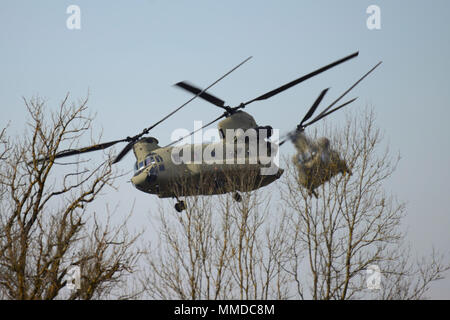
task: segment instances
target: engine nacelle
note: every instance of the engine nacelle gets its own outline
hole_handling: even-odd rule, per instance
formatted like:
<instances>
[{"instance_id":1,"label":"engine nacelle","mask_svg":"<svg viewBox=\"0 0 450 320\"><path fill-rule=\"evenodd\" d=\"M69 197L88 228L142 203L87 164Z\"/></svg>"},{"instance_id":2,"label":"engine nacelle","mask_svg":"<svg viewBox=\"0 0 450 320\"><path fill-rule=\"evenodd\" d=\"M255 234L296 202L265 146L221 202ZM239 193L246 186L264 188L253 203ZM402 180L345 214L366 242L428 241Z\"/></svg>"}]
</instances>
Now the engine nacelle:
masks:
<instances>
[{"instance_id":1,"label":"engine nacelle","mask_svg":"<svg viewBox=\"0 0 450 320\"><path fill-rule=\"evenodd\" d=\"M258 127L253 117L249 114L243 111L238 111L233 114L225 119L219 122L218 127L220 135L222 139L226 138L227 130L234 130L241 129L245 131L248 129Z\"/></svg>"}]
</instances>

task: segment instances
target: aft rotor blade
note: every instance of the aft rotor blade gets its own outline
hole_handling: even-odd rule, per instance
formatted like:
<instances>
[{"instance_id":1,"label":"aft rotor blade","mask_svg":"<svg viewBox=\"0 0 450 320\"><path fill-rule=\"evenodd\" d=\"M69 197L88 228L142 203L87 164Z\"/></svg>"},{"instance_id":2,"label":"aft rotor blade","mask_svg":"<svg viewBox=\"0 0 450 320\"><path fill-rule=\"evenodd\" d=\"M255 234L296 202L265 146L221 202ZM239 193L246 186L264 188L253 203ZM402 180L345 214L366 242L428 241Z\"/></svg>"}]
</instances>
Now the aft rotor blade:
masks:
<instances>
[{"instance_id":1,"label":"aft rotor blade","mask_svg":"<svg viewBox=\"0 0 450 320\"><path fill-rule=\"evenodd\" d=\"M196 95L201 98L219 107L224 108L224 106L225 102L222 100L204 91L185 81L183 81L175 84L175 86L177 86Z\"/></svg>"},{"instance_id":2,"label":"aft rotor blade","mask_svg":"<svg viewBox=\"0 0 450 320\"><path fill-rule=\"evenodd\" d=\"M234 71L245 63L253 57L251 56L250 56L240 63L234 67L229 71L215 81L207 87L183 104L177 108L157 122L149 127L145 129L144 129L142 134L146 134L152 129L181 109L196 98L219 82Z\"/></svg>"},{"instance_id":3,"label":"aft rotor blade","mask_svg":"<svg viewBox=\"0 0 450 320\"><path fill-rule=\"evenodd\" d=\"M316 118L310 122L302 126L303 129L312 124L327 116L336 111L355 101L358 98L355 98L339 106L334 109L327 112L319 117ZM294 130L296 131L289 132L278 145L281 146L292 137L292 136L298 130Z\"/></svg>"},{"instance_id":4,"label":"aft rotor blade","mask_svg":"<svg viewBox=\"0 0 450 320\"><path fill-rule=\"evenodd\" d=\"M114 164L122 160L123 157L131 150L133 146L136 141L132 141L128 143L116 157L112 162Z\"/></svg>"},{"instance_id":5,"label":"aft rotor blade","mask_svg":"<svg viewBox=\"0 0 450 320\"><path fill-rule=\"evenodd\" d=\"M317 118L321 119L322 117L321 116L325 114L329 110L356 86L357 85L372 72L383 62L381 61L377 64L370 70L357 81L348 89L339 97L325 109L314 119L312 121L316 120L316 118Z\"/></svg>"},{"instance_id":6,"label":"aft rotor blade","mask_svg":"<svg viewBox=\"0 0 450 320\"><path fill-rule=\"evenodd\" d=\"M355 99L350 100L339 106L323 114L322 114L303 126L305 128L310 125L318 121L334 112L338 110L355 101L358 98L353 98Z\"/></svg>"},{"instance_id":7,"label":"aft rotor blade","mask_svg":"<svg viewBox=\"0 0 450 320\"><path fill-rule=\"evenodd\" d=\"M316 100L311 107L308 112L304 117L300 123L300 125L301 127L303 123L311 117L319 105L322 100L329 89L330 88L327 88L322 91Z\"/></svg>"},{"instance_id":8,"label":"aft rotor blade","mask_svg":"<svg viewBox=\"0 0 450 320\"><path fill-rule=\"evenodd\" d=\"M227 113L225 113L223 114L217 118L208 123L200 128L192 132L187 135L182 137L175 141L174 141L164 147L168 147L174 144L179 142L188 137L205 128L223 118L227 116Z\"/></svg>"},{"instance_id":9,"label":"aft rotor blade","mask_svg":"<svg viewBox=\"0 0 450 320\"><path fill-rule=\"evenodd\" d=\"M355 53L334 62L328 65L318 69L310 73L292 81L280 87L266 93L262 95L243 104L245 106L255 101L263 100L267 99L288 89L302 82L323 72L340 64L358 56L359 52L355 52Z\"/></svg>"}]
</instances>

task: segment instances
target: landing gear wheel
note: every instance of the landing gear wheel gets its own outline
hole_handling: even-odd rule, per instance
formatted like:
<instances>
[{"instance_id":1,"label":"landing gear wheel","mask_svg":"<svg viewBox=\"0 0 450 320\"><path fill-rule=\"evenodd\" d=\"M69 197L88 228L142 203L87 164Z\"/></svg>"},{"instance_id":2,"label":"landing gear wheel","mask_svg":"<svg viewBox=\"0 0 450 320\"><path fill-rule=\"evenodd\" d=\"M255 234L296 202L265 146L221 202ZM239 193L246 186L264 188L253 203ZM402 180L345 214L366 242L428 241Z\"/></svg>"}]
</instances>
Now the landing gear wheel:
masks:
<instances>
[{"instance_id":1,"label":"landing gear wheel","mask_svg":"<svg viewBox=\"0 0 450 320\"><path fill-rule=\"evenodd\" d=\"M175 209L177 212L181 212L186 209L186 206L184 201L180 201L175 204Z\"/></svg>"},{"instance_id":2,"label":"landing gear wheel","mask_svg":"<svg viewBox=\"0 0 450 320\"><path fill-rule=\"evenodd\" d=\"M237 202L241 202L242 200L242 196L237 192L236 191L233 195L233 199Z\"/></svg>"}]
</instances>

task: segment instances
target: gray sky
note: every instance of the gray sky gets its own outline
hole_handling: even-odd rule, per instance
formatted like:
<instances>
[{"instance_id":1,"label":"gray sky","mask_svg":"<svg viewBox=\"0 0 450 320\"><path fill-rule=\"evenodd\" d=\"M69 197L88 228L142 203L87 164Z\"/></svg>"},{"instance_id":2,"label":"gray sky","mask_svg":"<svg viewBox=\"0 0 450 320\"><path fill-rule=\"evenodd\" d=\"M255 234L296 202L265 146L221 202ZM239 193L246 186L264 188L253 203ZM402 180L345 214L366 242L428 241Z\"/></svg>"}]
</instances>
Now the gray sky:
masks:
<instances>
[{"instance_id":1,"label":"gray sky","mask_svg":"<svg viewBox=\"0 0 450 320\"><path fill-rule=\"evenodd\" d=\"M446 0L422 1L351 0L345 1L263 1L259 0L195 1L140 0L118 1L35 1L3 0L0 4L0 66L1 128L10 120L12 132L22 132L27 112L20 97L45 96L53 109L69 90L73 99L84 97L90 91L90 110L96 113L97 132L103 131L104 141L138 133L191 97L171 85L179 81L188 80L204 87L251 54L252 60L210 90L231 105L246 101L314 69L359 50L359 57L264 102L254 104L248 108L260 125L270 125L285 132L296 125L322 89L332 87L323 104L331 101L378 61L383 60L383 65L348 97L359 96L359 101L351 108L362 108L366 103L374 106L378 123L394 151L400 151L402 160L388 187L402 200L407 202L407 216L405 220L412 246L420 254L429 253L432 246L449 255L450 199L447 183L450 179L449 120L450 24L447 18L450 11L450 2ZM174 128L192 129L194 120L210 121L220 114L220 110L200 100L196 100L152 132L164 146L170 141L170 134ZM134 200L143 221L151 208L155 207L156 197L138 192L124 178L120 182L119 189L106 196L126 204ZM81 30L69 30L66 26L67 6L77 4L81 10ZM366 25L368 5L377 4L381 10L381 30L369 30ZM450 299L450 280L433 286L432 297ZM132 169L134 158L130 155L118 165L125 170ZM343 121L343 113L333 117L332 121ZM291 146L283 152L294 152Z\"/></svg>"}]
</instances>

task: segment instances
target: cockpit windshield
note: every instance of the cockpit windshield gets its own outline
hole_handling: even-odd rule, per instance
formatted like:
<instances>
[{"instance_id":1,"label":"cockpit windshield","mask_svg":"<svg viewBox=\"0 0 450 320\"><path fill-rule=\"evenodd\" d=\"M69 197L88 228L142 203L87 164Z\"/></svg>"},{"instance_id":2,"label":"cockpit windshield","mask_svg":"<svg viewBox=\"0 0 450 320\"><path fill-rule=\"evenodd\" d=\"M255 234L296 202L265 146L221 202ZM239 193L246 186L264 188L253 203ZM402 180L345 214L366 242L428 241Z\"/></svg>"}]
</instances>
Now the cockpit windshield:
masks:
<instances>
[{"instance_id":1,"label":"cockpit windshield","mask_svg":"<svg viewBox=\"0 0 450 320\"><path fill-rule=\"evenodd\" d=\"M138 162L140 163L136 162L134 166L134 170L135 172L140 171L145 167L145 165L144 161Z\"/></svg>"},{"instance_id":2,"label":"cockpit windshield","mask_svg":"<svg viewBox=\"0 0 450 320\"><path fill-rule=\"evenodd\" d=\"M149 174L153 173L152 169L154 172L158 172L154 170L160 169L159 170L163 171L164 170L164 166L162 157L158 155L154 154L151 155L147 156L144 160L140 162L136 162L134 166L134 175L136 175L140 173L143 169L149 166L153 166L150 170Z\"/></svg>"}]
</instances>

